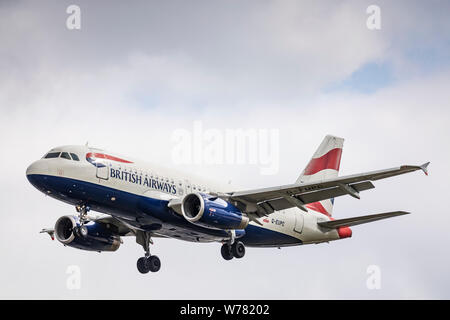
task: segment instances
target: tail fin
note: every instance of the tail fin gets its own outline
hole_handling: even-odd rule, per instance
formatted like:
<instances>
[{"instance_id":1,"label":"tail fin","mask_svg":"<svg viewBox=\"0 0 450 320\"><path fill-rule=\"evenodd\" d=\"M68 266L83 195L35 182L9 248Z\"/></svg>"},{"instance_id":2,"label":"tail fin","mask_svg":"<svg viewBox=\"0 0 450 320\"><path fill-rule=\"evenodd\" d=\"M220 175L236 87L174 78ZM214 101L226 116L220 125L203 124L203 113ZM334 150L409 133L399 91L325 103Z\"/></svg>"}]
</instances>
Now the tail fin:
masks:
<instances>
[{"instance_id":1,"label":"tail fin","mask_svg":"<svg viewBox=\"0 0 450 320\"><path fill-rule=\"evenodd\" d=\"M297 180L296 183L304 183L317 181L337 177L339 171L344 139L335 136L327 135L323 140L310 161ZM324 214L331 217L334 202L333 198L305 205L310 209Z\"/></svg>"}]
</instances>

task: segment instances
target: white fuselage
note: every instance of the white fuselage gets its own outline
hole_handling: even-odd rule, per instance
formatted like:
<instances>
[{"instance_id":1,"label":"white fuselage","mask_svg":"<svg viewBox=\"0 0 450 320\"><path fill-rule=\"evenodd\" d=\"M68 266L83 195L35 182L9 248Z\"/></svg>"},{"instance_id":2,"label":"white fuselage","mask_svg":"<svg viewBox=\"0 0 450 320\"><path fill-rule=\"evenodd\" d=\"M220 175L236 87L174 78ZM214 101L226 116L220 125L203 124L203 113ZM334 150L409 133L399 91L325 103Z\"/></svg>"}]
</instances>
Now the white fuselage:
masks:
<instances>
[{"instance_id":1,"label":"white fuselage","mask_svg":"<svg viewBox=\"0 0 450 320\"><path fill-rule=\"evenodd\" d=\"M185 220L183 216L167 207L167 203L172 199L181 198L190 193L197 192L206 194L231 191L226 190L226 186L173 170L85 146L65 146L52 149L47 155L53 153L60 153L58 157L43 158L33 163L27 170L27 177L34 186L46 194L71 204L90 203L92 210L111 215L133 228L157 224L161 227L154 231L155 236L168 237L197 242L226 241L228 237L227 233L196 226ZM277 247L330 241L340 239L337 230L324 230L318 226L316 222L331 220L326 216L313 210L302 211L296 207L280 211L258 219L259 224L251 220L241 240L248 246L272 246ZM67 158L61 153L76 154L78 161L71 156Z\"/></svg>"}]
</instances>

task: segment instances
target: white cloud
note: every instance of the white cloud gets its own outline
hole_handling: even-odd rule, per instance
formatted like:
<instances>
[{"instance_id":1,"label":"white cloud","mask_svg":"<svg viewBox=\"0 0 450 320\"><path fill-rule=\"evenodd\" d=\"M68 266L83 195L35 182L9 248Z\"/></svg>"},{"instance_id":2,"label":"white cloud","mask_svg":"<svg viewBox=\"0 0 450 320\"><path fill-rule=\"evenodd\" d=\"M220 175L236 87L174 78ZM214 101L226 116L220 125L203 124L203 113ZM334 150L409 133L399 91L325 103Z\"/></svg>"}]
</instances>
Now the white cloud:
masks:
<instances>
[{"instance_id":1,"label":"white cloud","mask_svg":"<svg viewBox=\"0 0 450 320\"><path fill-rule=\"evenodd\" d=\"M228 7L207 14L187 8L186 15L172 15L163 7L163 11L174 25L164 24L148 33L135 32L136 22L130 18L112 32L99 21L88 20L82 26L84 33L74 35L58 29L52 32L58 7L51 7L40 17L27 7L2 9L1 14L12 35L0 34L8 45L2 48L0 94L0 143L5 154L2 158L2 186L0 248L4 262L0 274L0 297L53 298L266 298L448 298L448 282L438 277L448 270L449 261L442 253L449 238L445 228L448 218L445 203L449 175L446 160L450 155L444 141L450 136L448 127L450 94L445 85L450 81L448 68L421 77L403 78L394 85L370 95L344 93L320 94L320 88L326 83L346 76L368 61L388 58L393 49L389 32L366 35L364 6L353 3L326 5L309 2L299 7L295 1L245 7L232 19L234 11ZM432 161L429 178L416 173L376 183L377 189L362 194L362 201L342 197L336 200L335 217L341 217L399 209L412 210L412 215L354 228L354 238L329 244L281 249L249 249L245 260L225 263L220 256L218 245L194 245L174 240L156 240L154 252L162 258L163 268L159 274L142 276L135 270L135 260L143 253L131 238L114 254L94 254L64 247L37 233L42 227L51 226L59 216L75 212L73 208L43 196L25 180L26 166L56 145L89 143L133 156L169 164L171 159L171 133L178 128L192 129L194 120L202 120L206 128L275 128L280 130L280 173L275 176L261 176L257 166L189 166L178 168L245 187L267 186L293 182L325 134L336 134L346 138L341 174L349 174L399 165ZM383 277L382 290L375 292L366 289L366 267L372 264L380 265ZM68 291L65 286L67 265L80 265L82 274L81 291ZM229 279L238 279L245 274L246 287L236 291ZM86 17L101 10L81 2ZM12 17L23 16L26 10L30 20L18 22ZM31 39L32 47L23 44L23 39ZM77 53L87 61L73 60ZM189 14L198 18L189 25ZM213 277L217 287L209 286ZM109 18L119 14L111 10ZM359 11L363 30L359 29ZM73 40L75 47L67 46Z\"/></svg>"}]
</instances>

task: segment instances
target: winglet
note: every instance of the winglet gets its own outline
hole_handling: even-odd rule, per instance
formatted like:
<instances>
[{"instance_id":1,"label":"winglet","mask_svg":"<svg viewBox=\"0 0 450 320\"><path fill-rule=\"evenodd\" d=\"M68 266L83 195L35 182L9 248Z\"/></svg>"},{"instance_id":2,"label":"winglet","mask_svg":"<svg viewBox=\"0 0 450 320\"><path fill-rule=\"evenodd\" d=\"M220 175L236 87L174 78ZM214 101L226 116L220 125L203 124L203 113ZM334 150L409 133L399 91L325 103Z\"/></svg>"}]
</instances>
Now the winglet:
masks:
<instances>
[{"instance_id":1,"label":"winglet","mask_svg":"<svg viewBox=\"0 0 450 320\"><path fill-rule=\"evenodd\" d=\"M420 166L420 168L425 174L426 175L428 176L428 170L427 168L430 163L431 162L428 162Z\"/></svg>"},{"instance_id":2,"label":"winglet","mask_svg":"<svg viewBox=\"0 0 450 320\"><path fill-rule=\"evenodd\" d=\"M55 231L54 229L43 229L39 232L42 233L47 233L51 238L53 240L55 239L54 235Z\"/></svg>"}]
</instances>

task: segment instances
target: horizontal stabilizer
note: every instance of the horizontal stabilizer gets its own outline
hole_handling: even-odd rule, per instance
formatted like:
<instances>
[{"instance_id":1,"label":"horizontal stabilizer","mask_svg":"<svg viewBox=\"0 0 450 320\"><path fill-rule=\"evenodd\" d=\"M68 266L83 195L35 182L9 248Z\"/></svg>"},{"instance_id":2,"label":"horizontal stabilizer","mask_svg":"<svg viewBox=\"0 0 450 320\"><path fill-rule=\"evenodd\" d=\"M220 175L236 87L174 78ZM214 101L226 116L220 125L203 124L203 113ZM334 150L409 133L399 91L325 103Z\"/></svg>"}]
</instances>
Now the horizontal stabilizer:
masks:
<instances>
[{"instance_id":1,"label":"horizontal stabilizer","mask_svg":"<svg viewBox=\"0 0 450 320\"><path fill-rule=\"evenodd\" d=\"M384 213L357 217L341 219L328 221L318 223L319 226L331 229L341 227L348 227L361 224L372 222L379 220L393 217L402 215L409 214L409 212L401 211L390 212Z\"/></svg>"}]
</instances>

